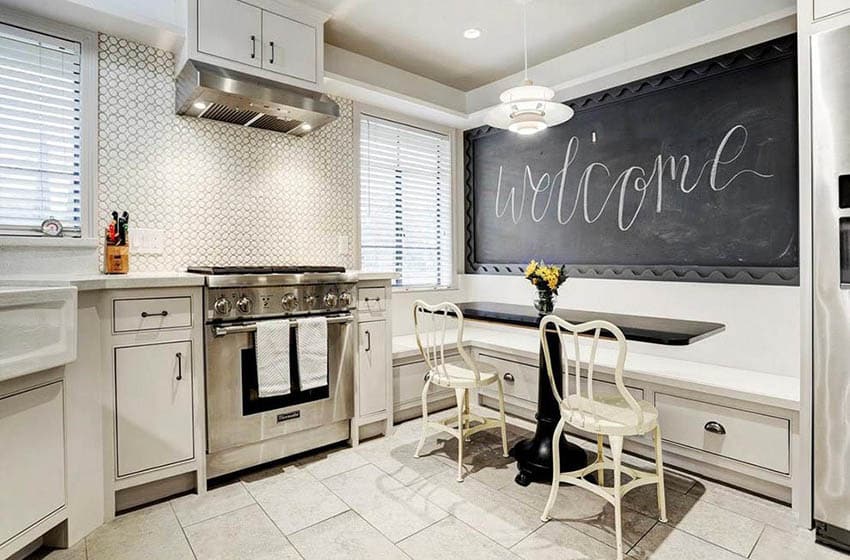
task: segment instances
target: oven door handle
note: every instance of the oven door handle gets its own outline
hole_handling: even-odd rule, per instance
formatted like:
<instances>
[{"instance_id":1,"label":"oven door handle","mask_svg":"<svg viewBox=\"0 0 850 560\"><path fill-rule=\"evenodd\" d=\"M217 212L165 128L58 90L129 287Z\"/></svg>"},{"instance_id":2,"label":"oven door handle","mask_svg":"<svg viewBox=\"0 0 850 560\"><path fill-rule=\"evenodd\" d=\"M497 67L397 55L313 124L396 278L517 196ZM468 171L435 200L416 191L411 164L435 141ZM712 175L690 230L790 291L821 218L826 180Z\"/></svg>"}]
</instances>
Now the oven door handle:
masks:
<instances>
[{"instance_id":1,"label":"oven door handle","mask_svg":"<svg viewBox=\"0 0 850 560\"><path fill-rule=\"evenodd\" d=\"M256 323L247 323L249 324L227 326L223 327L217 326L212 329L214 336L217 337L225 336L231 334L246 333L255 332L257 329ZM350 323L353 319L353 314L344 314L346 315L332 316L327 317L328 324L337 324ZM297 324L297 320L290 319L290 327L295 327Z\"/></svg>"}]
</instances>

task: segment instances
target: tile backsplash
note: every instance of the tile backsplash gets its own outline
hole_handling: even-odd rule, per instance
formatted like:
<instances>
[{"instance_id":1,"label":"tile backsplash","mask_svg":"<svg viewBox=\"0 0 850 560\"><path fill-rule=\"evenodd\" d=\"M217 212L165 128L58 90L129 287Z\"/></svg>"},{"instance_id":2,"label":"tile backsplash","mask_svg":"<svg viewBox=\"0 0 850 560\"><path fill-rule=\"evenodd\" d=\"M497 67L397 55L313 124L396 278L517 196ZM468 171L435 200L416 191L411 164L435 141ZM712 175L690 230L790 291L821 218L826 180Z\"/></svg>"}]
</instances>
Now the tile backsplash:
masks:
<instances>
[{"instance_id":1,"label":"tile backsplash","mask_svg":"<svg viewBox=\"0 0 850 560\"><path fill-rule=\"evenodd\" d=\"M101 232L112 209L128 210L132 227L164 229L165 239L162 255L132 255L132 271L176 270L191 264L339 264L352 267L351 249L355 228L352 101L336 98L341 114L337 120L301 139L284 134L174 115L174 58L171 53L108 35L99 36L99 147L98 224Z\"/></svg>"}]
</instances>

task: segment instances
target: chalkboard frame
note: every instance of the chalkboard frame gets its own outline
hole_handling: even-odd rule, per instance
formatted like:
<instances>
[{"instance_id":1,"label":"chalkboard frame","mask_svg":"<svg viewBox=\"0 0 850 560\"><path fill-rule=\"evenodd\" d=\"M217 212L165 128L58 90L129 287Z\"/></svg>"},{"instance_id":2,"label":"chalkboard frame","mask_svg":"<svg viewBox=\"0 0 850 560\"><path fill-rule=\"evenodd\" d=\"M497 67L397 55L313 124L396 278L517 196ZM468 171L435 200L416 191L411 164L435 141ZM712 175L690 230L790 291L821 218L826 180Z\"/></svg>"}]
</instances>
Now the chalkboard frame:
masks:
<instances>
[{"instance_id":1,"label":"chalkboard frame","mask_svg":"<svg viewBox=\"0 0 850 560\"><path fill-rule=\"evenodd\" d=\"M796 58L797 37L795 33L677 69L618 86L565 102L577 112L636 97L649 93L783 58ZM575 265L566 267L570 277L724 283L799 286L799 267L722 267L654 265ZM475 257L474 192L474 150L475 140L494 134L510 134L505 130L482 126L464 132L465 270L467 274L497 274L514 275L522 272L527 263L513 263L509 264L476 262Z\"/></svg>"}]
</instances>

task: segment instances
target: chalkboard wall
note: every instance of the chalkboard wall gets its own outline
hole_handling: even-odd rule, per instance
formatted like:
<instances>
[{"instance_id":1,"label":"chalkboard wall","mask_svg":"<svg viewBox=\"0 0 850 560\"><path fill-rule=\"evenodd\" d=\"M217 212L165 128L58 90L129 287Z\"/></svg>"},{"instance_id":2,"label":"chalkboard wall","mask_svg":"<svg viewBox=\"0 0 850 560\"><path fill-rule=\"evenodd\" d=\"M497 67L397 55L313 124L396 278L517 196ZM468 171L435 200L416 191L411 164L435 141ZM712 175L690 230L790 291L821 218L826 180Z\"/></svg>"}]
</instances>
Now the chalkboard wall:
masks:
<instances>
[{"instance_id":1,"label":"chalkboard wall","mask_svg":"<svg viewBox=\"0 0 850 560\"><path fill-rule=\"evenodd\" d=\"M568 102L577 113L570 121L527 138L487 126L465 132L467 267L468 273L517 273L531 257L569 266L571 276L776 284L798 284L798 183L796 41L793 35Z\"/></svg>"}]
</instances>

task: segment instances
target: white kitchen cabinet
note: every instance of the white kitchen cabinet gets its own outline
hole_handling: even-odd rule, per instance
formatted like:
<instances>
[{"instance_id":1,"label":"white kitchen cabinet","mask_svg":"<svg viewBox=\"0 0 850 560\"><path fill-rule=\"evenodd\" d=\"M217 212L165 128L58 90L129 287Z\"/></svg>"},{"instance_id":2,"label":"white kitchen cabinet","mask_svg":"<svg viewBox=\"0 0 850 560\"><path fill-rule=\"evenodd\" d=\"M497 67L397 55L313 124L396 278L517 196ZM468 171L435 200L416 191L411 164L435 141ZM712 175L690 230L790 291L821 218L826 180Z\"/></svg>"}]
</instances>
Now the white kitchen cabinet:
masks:
<instances>
[{"instance_id":1,"label":"white kitchen cabinet","mask_svg":"<svg viewBox=\"0 0 850 560\"><path fill-rule=\"evenodd\" d=\"M263 19L262 10L255 6L236 0L198 0L198 19L197 23L198 37L197 49L201 52L255 67L261 67L261 59Z\"/></svg>"},{"instance_id":2,"label":"white kitchen cabinet","mask_svg":"<svg viewBox=\"0 0 850 560\"><path fill-rule=\"evenodd\" d=\"M262 68L311 82L316 82L316 57L317 53L316 34L316 29L312 26L266 11L262 11L262 31L263 51Z\"/></svg>"},{"instance_id":3,"label":"white kitchen cabinet","mask_svg":"<svg viewBox=\"0 0 850 560\"><path fill-rule=\"evenodd\" d=\"M3 556L3 546L20 533L63 508L65 504L65 472L63 382L57 381L42 386L0 397L0 556Z\"/></svg>"},{"instance_id":4,"label":"white kitchen cabinet","mask_svg":"<svg viewBox=\"0 0 850 560\"><path fill-rule=\"evenodd\" d=\"M386 320L359 323L359 386L358 395L360 416L368 416L386 411L388 402L387 395L388 386L387 382L390 366L386 350L389 340Z\"/></svg>"},{"instance_id":5,"label":"white kitchen cabinet","mask_svg":"<svg viewBox=\"0 0 850 560\"><path fill-rule=\"evenodd\" d=\"M116 439L117 443L117 476L124 476L194 459L194 435L192 345L189 340L164 343L115 348Z\"/></svg>"},{"instance_id":6,"label":"white kitchen cabinet","mask_svg":"<svg viewBox=\"0 0 850 560\"><path fill-rule=\"evenodd\" d=\"M814 17L816 20L850 10L850 0L813 0Z\"/></svg>"}]
</instances>

